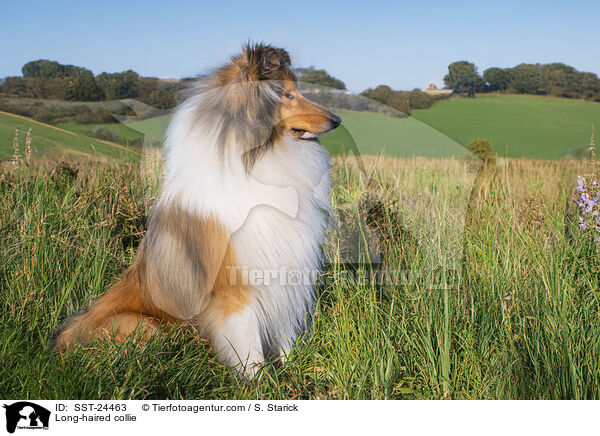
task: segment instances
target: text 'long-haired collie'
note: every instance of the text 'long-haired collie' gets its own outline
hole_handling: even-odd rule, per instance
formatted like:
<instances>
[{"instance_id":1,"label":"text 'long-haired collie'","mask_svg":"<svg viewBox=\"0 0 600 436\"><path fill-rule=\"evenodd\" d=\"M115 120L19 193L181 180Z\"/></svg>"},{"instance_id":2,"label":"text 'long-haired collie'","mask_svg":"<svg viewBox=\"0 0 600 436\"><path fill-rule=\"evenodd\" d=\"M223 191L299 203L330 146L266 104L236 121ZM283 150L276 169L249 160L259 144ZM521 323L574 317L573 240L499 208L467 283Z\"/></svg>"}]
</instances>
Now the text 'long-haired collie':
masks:
<instances>
[{"instance_id":1,"label":"text 'long-haired collie'","mask_svg":"<svg viewBox=\"0 0 600 436\"><path fill-rule=\"evenodd\" d=\"M139 248L135 262L124 274L122 280L113 286L84 313L67 320L54 335L54 348L60 351L75 343L89 343L96 337L112 335L122 340L139 328L147 338L162 325L186 323L211 342L220 359L248 376L253 375L266 356L279 356L284 360L298 334L304 329L315 300L314 273L307 281L305 273L319 271L323 261L322 249L327 217L330 213L329 194L329 157L316 138L340 125L339 117L305 99L299 92L287 52L267 45L244 46L243 52L215 72L174 114L166 136L166 176L160 197L149 220L147 233Z\"/></svg>"}]
</instances>

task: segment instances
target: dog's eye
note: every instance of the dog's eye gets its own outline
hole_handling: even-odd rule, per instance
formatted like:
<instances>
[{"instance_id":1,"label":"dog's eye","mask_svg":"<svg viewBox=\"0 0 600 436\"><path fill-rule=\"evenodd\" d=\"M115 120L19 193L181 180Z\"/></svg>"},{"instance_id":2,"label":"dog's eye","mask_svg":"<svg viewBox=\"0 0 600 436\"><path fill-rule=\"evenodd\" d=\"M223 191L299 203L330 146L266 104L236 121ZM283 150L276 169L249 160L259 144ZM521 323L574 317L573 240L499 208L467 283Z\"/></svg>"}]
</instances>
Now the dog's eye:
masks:
<instances>
[{"instance_id":1,"label":"dog's eye","mask_svg":"<svg viewBox=\"0 0 600 436\"><path fill-rule=\"evenodd\" d=\"M295 98L294 95L293 95L290 93L286 93L285 92L284 97L289 99L293 99Z\"/></svg>"}]
</instances>

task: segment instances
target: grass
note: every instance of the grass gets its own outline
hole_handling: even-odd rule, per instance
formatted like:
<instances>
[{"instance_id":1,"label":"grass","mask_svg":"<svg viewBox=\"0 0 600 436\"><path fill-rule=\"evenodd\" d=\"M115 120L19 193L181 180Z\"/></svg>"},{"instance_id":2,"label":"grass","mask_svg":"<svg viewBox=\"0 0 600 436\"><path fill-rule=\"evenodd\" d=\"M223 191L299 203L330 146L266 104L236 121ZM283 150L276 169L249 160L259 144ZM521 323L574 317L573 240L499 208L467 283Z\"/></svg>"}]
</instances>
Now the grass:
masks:
<instances>
[{"instance_id":1,"label":"grass","mask_svg":"<svg viewBox=\"0 0 600 436\"><path fill-rule=\"evenodd\" d=\"M438 102L430 109L413 111L413 117L437 130L463 146L478 137L490 140L498 153L511 157L526 157L548 159L559 159L568 154L579 154L585 149L585 145L591 134L593 125L600 126L600 104L575 100L525 95L477 95L475 99L457 98Z\"/></svg>"},{"instance_id":2,"label":"grass","mask_svg":"<svg viewBox=\"0 0 600 436\"><path fill-rule=\"evenodd\" d=\"M394 118L375 113L341 110L337 111L342 118L342 126L321 138L322 143L333 156L339 154L343 151L348 152L352 150L347 144L354 144L361 154L376 155L382 152L389 156L402 157L418 156L435 157L443 157L460 156L464 154L464 148L434 129L414 118Z\"/></svg>"},{"instance_id":3,"label":"grass","mask_svg":"<svg viewBox=\"0 0 600 436\"><path fill-rule=\"evenodd\" d=\"M336 111L343 119L343 125L331 133L321 137L321 141L332 156L357 150L362 154L376 155L382 152L390 156L406 157L415 155L419 156L442 157L461 156L464 152L464 148L434 129L419 121L414 118L402 119L388 117L384 115L373 113L342 110ZM92 135L93 130L98 127L103 127L116 133L119 137L119 144L130 144L141 139L145 136L153 141L161 141L164 136L170 118L169 114L156 117L143 120L129 121L125 124L108 123L104 124L82 124L74 122L60 123L59 127L84 135Z\"/></svg>"},{"instance_id":4,"label":"grass","mask_svg":"<svg viewBox=\"0 0 600 436\"><path fill-rule=\"evenodd\" d=\"M342 126L331 133L322 137L322 143L333 156L352 149L348 144L354 144L361 154L377 155L383 151L387 156L400 157L422 156L440 158L461 156L467 143L478 137L489 139L501 156L547 159L561 159L568 155L582 157L594 125L600 126L600 104L575 100L532 96L506 95L478 95L475 99L457 98L438 102L430 109L413 111L413 117L402 119L388 117L382 114L341 110L337 111L343 118ZM162 139L170 117L165 115L140 121L133 121L124 126L120 124L84 125L70 122L59 126L89 136L94 127L102 126L117 133L121 144L132 143L146 135L154 141Z\"/></svg>"},{"instance_id":5,"label":"grass","mask_svg":"<svg viewBox=\"0 0 600 436\"><path fill-rule=\"evenodd\" d=\"M101 127L115 133L118 137L117 143L127 146L142 141L146 138L151 142L162 142L170 119L170 115L164 115L142 120L134 120L123 123L87 124L83 124L72 121L58 124L59 127L82 135L93 136L95 129Z\"/></svg>"},{"instance_id":6,"label":"grass","mask_svg":"<svg viewBox=\"0 0 600 436\"><path fill-rule=\"evenodd\" d=\"M362 178L354 161L338 157L332 170L333 184L332 201L340 216L361 217L364 198L379 198L385 206L375 218L385 252L385 268L420 270L430 253L437 255L458 242L462 281L459 288L435 290L418 281L385 287L357 282L343 273L343 252L332 242L325 247L330 261L311 332L301 340L285 366L266 365L261 378L242 383L217 361L206 342L184 331L154 337L147 344L132 340L120 346L108 339L57 357L49 348L49 334L66 315L83 308L107 289L134 259L136 247L144 233L146 200L141 173L134 163L109 164L46 159L18 170L5 168L0 174L0 259L0 362L0 396L7 398L72 399L108 398L293 399L382 399L461 399L600 398L600 293L598 253L571 224L568 205L575 176L585 169L575 161L505 160L476 174L470 162L458 159L365 157L364 162L371 181ZM438 230L442 238L425 238L445 222ZM465 233L452 232L466 222Z\"/></svg>"},{"instance_id":7,"label":"grass","mask_svg":"<svg viewBox=\"0 0 600 436\"><path fill-rule=\"evenodd\" d=\"M24 117L0 111L0 159L10 157L13 153L13 140L15 136L15 130L18 128L21 151L23 148L27 131L31 128L32 147L37 153L44 154L51 151L67 152L72 155L85 156L92 156L102 159L110 158L117 159L136 159L139 154L118 144L90 137L54 126L43 123Z\"/></svg>"},{"instance_id":8,"label":"grass","mask_svg":"<svg viewBox=\"0 0 600 436\"><path fill-rule=\"evenodd\" d=\"M70 131L84 136L93 137L95 129L102 128L107 129L115 133L118 139L114 141L123 146L127 146L144 140L144 135L140 132L135 130L121 123L87 124L78 123L73 121L59 123L55 125L62 129Z\"/></svg>"}]
</instances>

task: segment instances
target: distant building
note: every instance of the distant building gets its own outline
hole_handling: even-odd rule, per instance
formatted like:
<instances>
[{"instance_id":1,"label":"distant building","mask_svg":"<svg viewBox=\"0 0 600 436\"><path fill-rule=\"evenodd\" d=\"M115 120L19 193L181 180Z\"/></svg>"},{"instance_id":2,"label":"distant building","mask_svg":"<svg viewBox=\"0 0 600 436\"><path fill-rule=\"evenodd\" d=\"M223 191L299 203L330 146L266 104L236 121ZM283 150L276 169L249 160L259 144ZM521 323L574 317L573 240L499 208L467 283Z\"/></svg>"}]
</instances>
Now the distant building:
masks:
<instances>
[{"instance_id":1,"label":"distant building","mask_svg":"<svg viewBox=\"0 0 600 436\"><path fill-rule=\"evenodd\" d=\"M424 92L428 94L437 95L441 95L450 94L454 91L453 90L447 89L438 89L435 83L430 83L428 87Z\"/></svg>"}]
</instances>

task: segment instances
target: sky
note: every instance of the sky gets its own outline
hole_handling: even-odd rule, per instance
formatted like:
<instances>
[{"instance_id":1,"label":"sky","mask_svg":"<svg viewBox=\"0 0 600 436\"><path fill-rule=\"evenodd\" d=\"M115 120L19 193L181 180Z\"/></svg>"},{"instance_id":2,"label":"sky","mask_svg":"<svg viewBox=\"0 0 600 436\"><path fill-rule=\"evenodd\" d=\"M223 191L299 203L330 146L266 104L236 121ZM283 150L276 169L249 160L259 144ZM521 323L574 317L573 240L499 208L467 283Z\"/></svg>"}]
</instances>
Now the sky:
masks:
<instances>
[{"instance_id":1,"label":"sky","mask_svg":"<svg viewBox=\"0 0 600 436\"><path fill-rule=\"evenodd\" d=\"M90 68L95 74L133 69L141 75L168 78L195 76L223 63L247 41L261 41L288 49L294 66L323 68L346 83L349 90L357 92L383 83L399 90L427 87L431 81L441 87L449 64L458 60L473 61L481 72L492 66L511 67L521 63L563 62L580 70L600 74L600 1L459 1L398 1L394 2L354 1L341 2L304 0L300 2L272 1L171 1L167 2L106 0L101 2L66 1L4 1L0 2L0 13L4 17L0 32L0 77L20 75L21 65L33 59L48 59Z\"/></svg>"}]
</instances>

